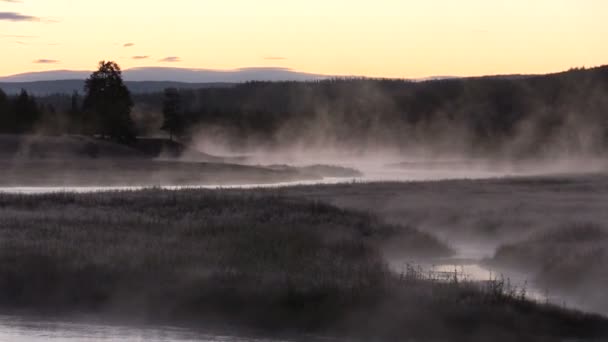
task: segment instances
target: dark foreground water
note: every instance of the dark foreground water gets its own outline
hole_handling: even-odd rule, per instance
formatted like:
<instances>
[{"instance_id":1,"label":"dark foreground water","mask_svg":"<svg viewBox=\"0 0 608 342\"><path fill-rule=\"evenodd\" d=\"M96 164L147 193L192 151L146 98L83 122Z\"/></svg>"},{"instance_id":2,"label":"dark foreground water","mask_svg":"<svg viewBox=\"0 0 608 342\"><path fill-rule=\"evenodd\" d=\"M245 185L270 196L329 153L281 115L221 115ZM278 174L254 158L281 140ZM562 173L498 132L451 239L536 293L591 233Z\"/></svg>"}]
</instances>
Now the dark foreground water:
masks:
<instances>
[{"instance_id":1,"label":"dark foreground water","mask_svg":"<svg viewBox=\"0 0 608 342\"><path fill-rule=\"evenodd\" d=\"M63 341L86 342L98 341L125 342L185 342L189 341L206 342L276 342L297 341L290 339L273 339L251 338L219 334L210 334L188 329L169 326L154 326L134 327L96 323L85 323L59 319L53 320L29 316L7 315L0 315L0 342L46 342ZM311 337L310 340L318 340Z\"/></svg>"}]
</instances>

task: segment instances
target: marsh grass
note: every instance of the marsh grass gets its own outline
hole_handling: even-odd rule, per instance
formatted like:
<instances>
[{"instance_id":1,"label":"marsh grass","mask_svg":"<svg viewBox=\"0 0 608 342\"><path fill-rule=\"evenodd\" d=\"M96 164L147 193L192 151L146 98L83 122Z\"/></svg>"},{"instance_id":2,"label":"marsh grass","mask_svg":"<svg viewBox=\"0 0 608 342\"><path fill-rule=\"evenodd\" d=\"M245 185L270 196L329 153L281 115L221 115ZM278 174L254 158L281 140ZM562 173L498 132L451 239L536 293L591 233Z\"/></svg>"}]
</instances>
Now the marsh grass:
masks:
<instances>
[{"instance_id":1,"label":"marsh grass","mask_svg":"<svg viewBox=\"0 0 608 342\"><path fill-rule=\"evenodd\" d=\"M608 327L602 318L536 304L514 295L501 283L486 284L463 281L440 282L411 274L399 275L389 271L382 250L390 240L409 241L402 246L424 245L428 247L425 255L441 256L450 250L431 237L415 230L385 223L373 214L339 208L316 201L283 196L283 191L253 190L189 190L171 191L150 189L142 191L82 194L64 193L37 195L0 195L0 304L5 308L27 308L69 312L76 310L110 315L164 320L187 319L199 324L228 321L273 331L301 331L352 336L365 339L446 338L453 340L477 340L538 336L606 336Z\"/></svg>"},{"instance_id":2,"label":"marsh grass","mask_svg":"<svg viewBox=\"0 0 608 342\"><path fill-rule=\"evenodd\" d=\"M212 288L229 289L246 297L253 297L271 293L279 298L306 296L325 289L340 292L349 292L373 286L386 269L376 250L371 247L372 239L382 236L388 229L369 215L353 213L322 204L286 200L276 197L235 196L209 192L174 192L153 190L139 193L111 193L90 195L56 194L38 197L0 195L0 265L4 274L3 281L5 300L20 301L54 300L53 291L66 291L61 294L95 298L96 282L103 288L114 288L122 281L157 276L159 281L145 284L148 290L163 282L178 289L181 281ZM52 288L53 280L60 280L65 274L86 282ZM32 291L38 284L43 285L40 292Z\"/></svg>"},{"instance_id":3,"label":"marsh grass","mask_svg":"<svg viewBox=\"0 0 608 342\"><path fill-rule=\"evenodd\" d=\"M543 287L551 288L591 307L598 312L608 312L608 299L605 295L605 290L608 286L608 274L607 270L608 260L608 230L596 223L590 222L574 222L562 224L556 228L540 231L523 240L501 246L496 252L491 262L497 265L524 270L534 275L534 280Z\"/></svg>"}]
</instances>

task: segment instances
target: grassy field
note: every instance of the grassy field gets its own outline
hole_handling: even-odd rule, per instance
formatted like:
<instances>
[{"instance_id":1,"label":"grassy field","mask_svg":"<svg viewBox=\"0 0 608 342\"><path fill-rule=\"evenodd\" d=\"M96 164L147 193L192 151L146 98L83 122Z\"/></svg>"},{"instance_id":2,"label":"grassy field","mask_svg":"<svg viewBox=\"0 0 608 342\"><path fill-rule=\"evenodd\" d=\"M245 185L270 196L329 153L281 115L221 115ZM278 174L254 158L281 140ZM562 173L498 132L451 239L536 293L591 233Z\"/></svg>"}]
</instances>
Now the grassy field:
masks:
<instances>
[{"instance_id":1,"label":"grassy field","mask_svg":"<svg viewBox=\"0 0 608 342\"><path fill-rule=\"evenodd\" d=\"M608 201L608 176L592 175L536 177L478 180L457 180L415 183L384 183L284 188L282 195L323 201L340 207L372 213L393 224L410 227L437 237L463 257L488 258L488 266L510 269L523 274L538 289L554 298L563 298L567 305L572 305L608 315L608 303L605 296L608 241L604 233L608 227L608 212L605 205ZM555 304L563 305L561 299Z\"/></svg>"},{"instance_id":2,"label":"grassy field","mask_svg":"<svg viewBox=\"0 0 608 342\"><path fill-rule=\"evenodd\" d=\"M453 180L422 182L401 182L345 184L326 186L307 186L282 188L281 195L321 201L345 208L374 213L388 222L412 227L437 236L450 245L479 247L492 255L495 248L505 243L514 242L537 233L558 228L566 222L589 222L601 225L608 222L608 211L604 210L608 199L608 177L600 175L557 175L544 177L503 178L480 180Z\"/></svg>"},{"instance_id":3,"label":"grassy field","mask_svg":"<svg viewBox=\"0 0 608 342\"><path fill-rule=\"evenodd\" d=\"M502 289L504 285L433 281L409 272L402 275L391 273L383 256L387 247L395 252L395 241L399 241L401 255L417 258L431 258L449 255L451 250L431 236L410 227L386 223L376 215L337 207L317 201L284 196L283 190L186 190L178 191L147 190L143 191L82 194L0 195L0 302L4 308L48 309L54 312L79 310L147 319L188 319L201 324L227 321L274 331L280 330L399 340L406 338L449 338L453 340L508 340L544 337L548 339L566 336L608 336L608 322L602 318L531 303Z\"/></svg>"},{"instance_id":4,"label":"grassy field","mask_svg":"<svg viewBox=\"0 0 608 342\"><path fill-rule=\"evenodd\" d=\"M150 190L138 192L121 192L84 195L62 194L36 196L0 195L1 259L4 301L27 302L39 304L49 301L96 304L95 297L105 302L121 281L138 280L154 275L163 275L147 286L145 291L153 291L154 285L200 286L202 296L207 285L211 292L222 288L231 289L249 299L272 293L279 298L306 296L325 291L344 293L378 285L377 279L387 270L378 251L379 247L393 236L404 233L393 226L384 224L371 215L342 210L325 204L268 196L261 197L253 193L225 194L220 191L171 191ZM412 239L412 244L425 245L430 253L443 256L450 251L427 234L411 231L402 238ZM70 279L85 282L80 284L70 284ZM52 279L58 280L55 289Z\"/></svg>"},{"instance_id":5,"label":"grassy field","mask_svg":"<svg viewBox=\"0 0 608 342\"><path fill-rule=\"evenodd\" d=\"M608 313L608 296L604 293L608 285L608 230L601 226L591 223L567 223L550 230L539 232L526 239L501 246L491 261L493 265L526 271L532 275L535 282L548 291L554 291L550 295L559 295L566 298L568 302L592 309L597 312Z\"/></svg>"}]
</instances>

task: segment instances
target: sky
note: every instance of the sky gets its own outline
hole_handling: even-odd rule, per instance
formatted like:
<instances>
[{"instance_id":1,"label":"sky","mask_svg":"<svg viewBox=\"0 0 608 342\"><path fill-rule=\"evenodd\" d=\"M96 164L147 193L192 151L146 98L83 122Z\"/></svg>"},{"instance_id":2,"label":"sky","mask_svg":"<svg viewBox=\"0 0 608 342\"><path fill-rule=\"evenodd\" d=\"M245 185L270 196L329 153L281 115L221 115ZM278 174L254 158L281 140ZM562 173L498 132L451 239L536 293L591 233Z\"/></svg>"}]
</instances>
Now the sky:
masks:
<instances>
[{"instance_id":1,"label":"sky","mask_svg":"<svg viewBox=\"0 0 608 342\"><path fill-rule=\"evenodd\" d=\"M115 60L124 68L156 66L215 69L232 69L248 67L281 67L318 74L408 78L439 76L468 76L523 73L543 73L608 64L608 0L282 0L0 0L0 77L24 72L63 69L92 70L99 60Z\"/></svg>"}]
</instances>

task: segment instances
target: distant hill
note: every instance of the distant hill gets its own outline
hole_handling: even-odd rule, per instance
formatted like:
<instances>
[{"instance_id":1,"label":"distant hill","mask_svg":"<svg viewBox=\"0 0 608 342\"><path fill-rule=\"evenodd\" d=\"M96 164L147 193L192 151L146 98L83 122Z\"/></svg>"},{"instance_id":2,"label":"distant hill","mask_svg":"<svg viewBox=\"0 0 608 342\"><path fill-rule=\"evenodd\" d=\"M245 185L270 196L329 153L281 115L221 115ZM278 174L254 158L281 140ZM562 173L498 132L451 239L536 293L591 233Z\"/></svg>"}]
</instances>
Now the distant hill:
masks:
<instances>
[{"instance_id":1,"label":"distant hill","mask_svg":"<svg viewBox=\"0 0 608 342\"><path fill-rule=\"evenodd\" d=\"M242 83L248 81L306 81L327 78L331 76L299 72L284 68L246 68L230 70L191 69L181 68L153 67L131 68L122 72L131 90L137 93L155 91L168 87L175 87L184 89L216 87L223 87L236 83ZM54 70L49 71L24 73L0 78L0 88L7 93L16 93L22 88L36 94L64 93L76 90L82 91L83 85L82 81L90 75L90 71Z\"/></svg>"},{"instance_id":2,"label":"distant hill","mask_svg":"<svg viewBox=\"0 0 608 342\"><path fill-rule=\"evenodd\" d=\"M168 81L190 83L240 83L248 81L302 81L328 78L332 76L300 72L285 68L260 67L254 68L244 68L229 70L196 69L182 68L158 67L142 67L123 70L123 76L126 81ZM26 82L45 81L86 79L92 71L52 70L53 71L32 72L19 74L10 76L0 77L0 82Z\"/></svg>"},{"instance_id":3,"label":"distant hill","mask_svg":"<svg viewBox=\"0 0 608 342\"><path fill-rule=\"evenodd\" d=\"M74 79L72 80L38 81L30 82L0 82L0 87L6 94L17 94L23 89L34 95L39 96L54 94L70 94L75 91L83 94L84 88L84 79ZM192 83L164 81L126 81L126 85L134 94L142 93L159 92L170 87L181 89L196 89L207 88L230 87L235 84L229 83Z\"/></svg>"}]
</instances>

